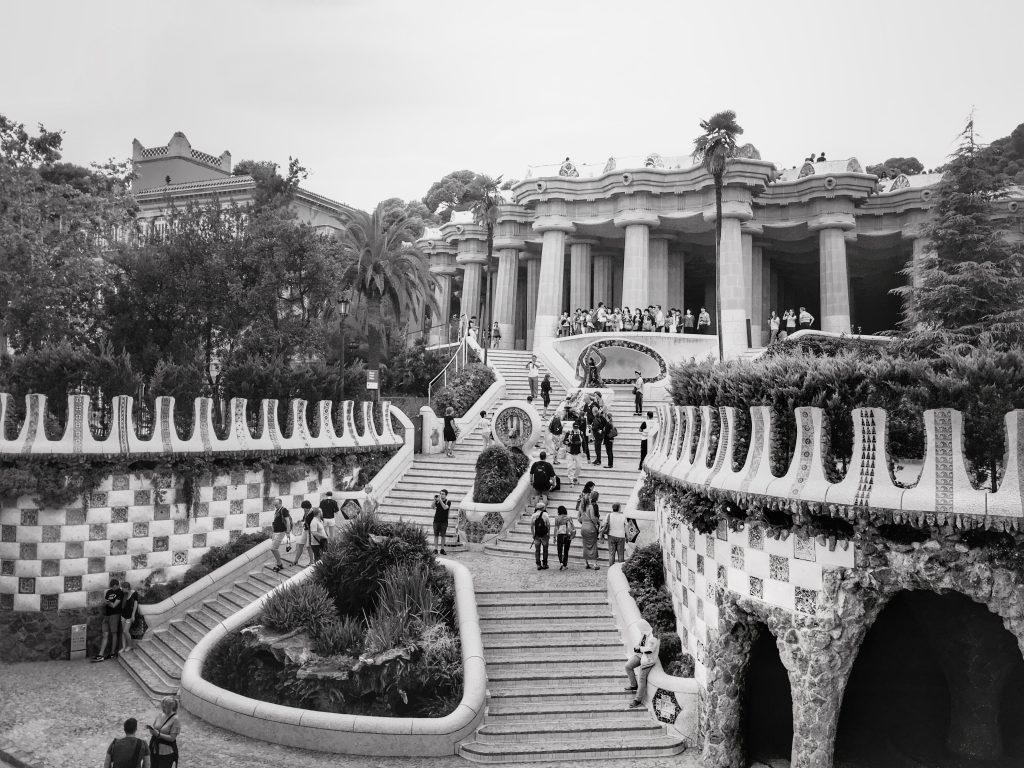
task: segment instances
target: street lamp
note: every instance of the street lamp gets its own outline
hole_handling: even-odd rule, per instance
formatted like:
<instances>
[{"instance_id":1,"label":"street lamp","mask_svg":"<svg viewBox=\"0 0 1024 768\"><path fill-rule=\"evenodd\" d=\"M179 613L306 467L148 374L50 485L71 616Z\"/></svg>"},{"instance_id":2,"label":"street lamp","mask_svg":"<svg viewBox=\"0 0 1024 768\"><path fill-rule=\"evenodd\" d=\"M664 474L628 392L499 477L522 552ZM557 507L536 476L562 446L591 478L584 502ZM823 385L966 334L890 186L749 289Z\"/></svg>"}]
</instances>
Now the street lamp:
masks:
<instances>
[{"instance_id":1,"label":"street lamp","mask_svg":"<svg viewBox=\"0 0 1024 768\"><path fill-rule=\"evenodd\" d=\"M344 290L339 296L337 300L338 308L338 312L340 319L339 325L340 335L340 372L338 388L338 401L342 402L344 394L345 359L346 355L345 322L350 310L350 295L348 290Z\"/></svg>"}]
</instances>

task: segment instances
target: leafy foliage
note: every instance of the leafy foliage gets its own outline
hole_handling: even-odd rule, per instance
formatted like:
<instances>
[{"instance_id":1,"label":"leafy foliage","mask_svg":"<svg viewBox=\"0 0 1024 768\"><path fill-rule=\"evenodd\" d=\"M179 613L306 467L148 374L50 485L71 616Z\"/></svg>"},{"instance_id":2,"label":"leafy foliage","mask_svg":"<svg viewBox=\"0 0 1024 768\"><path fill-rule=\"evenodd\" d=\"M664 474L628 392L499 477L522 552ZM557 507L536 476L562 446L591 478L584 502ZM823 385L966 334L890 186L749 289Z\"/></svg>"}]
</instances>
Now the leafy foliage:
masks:
<instances>
[{"instance_id":1,"label":"leafy foliage","mask_svg":"<svg viewBox=\"0 0 1024 768\"><path fill-rule=\"evenodd\" d=\"M434 408L437 413L443 414L449 406L453 408L455 417L463 417L495 380L494 372L491 368L482 364L472 363L454 374L449 380L449 384L437 392L434 399Z\"/></svg>"},{"instance_id":2,"label":"leafy foliage","mask_svg":"<svg viewBox=\"0 0 1024 768\"><path fill-rule=\"evenodd\" d=\"M526 468L524 462L518 466L512 451L501 446L494 445L480 452L476 462L473 501L479 503L503 503L515 488Z\"/></svg>"},{"instance_id":3,"label":"leafy foliage","mask_svg":"<svg viewBox=\"0 0 1024 768\"><path fill-rule=\"evenodd\" d=\"M877 176L881 178L894 178L900 174L912 175L919 174L924 171L924 165L915 157L891 157L883 162L875 165L867 166L866 172Z\"/></svg>"},{"instance_id":4,"label":"leafy foliage","mask_svg":"<svg viewBox=\"0 0 1024 768\"><path fill-rule=\"evenodd\" d=\"M258 533L244 533L230 543L212 548L205 552L197 563L191 566L180 578L164 582L156 582L151 574L138 591L141 604L154 604L162 601L245 553L269 537L265 532Z\"/></svg>"},{"instance_id":5,"label":"leafy foliage","mask_svg":"<svg viewBox=\"0 0 1024 768\"><path fill-rule=\"evenodd\" d=\"M497 189L498 180L486 175L467 170L459 170L448 174L432 185L423 199L423 205L434 214L435 219L443 223L450 221L453 212L470 210L476 207Z\"/></svg>"},{"instance_id":6,"label":"leafy foliage","mask_svg":"<svg viewBox=\"0 0 1024 768\"><path fill-rule=\"evenodd\" d=\"M357 619L347 617L327 622L312 634L314 652L323 656L331 656L343 654L357 656L362 653L365 637L365 628L363 622Z\"/></svg>"},{"instance_id":7,"label":"leafy foliage","mask_svg":"<svg viewBox=\"0 0 1024 768\"><path fill-rule=\"evenodd\" d=\"M653 543L637 547L623 566L623 572L630 586L630 593L636 602L642 616L651 626L660 640L659 659L667 673L682 676L693 676L691 658L688 674L686 660L689 655L683 653L682 643L676 631L676 623L671 597L666 586L663 568L663 553L660 544Z\"/></svg>"},{"instance_id":8,"label":"leafy foliage","mask_svg":"<svg viewBox=\"0 0 1024 768\"><path fill-rule=\"evenodd\" d=\"M287 585L271 594L264 606L261 617L262 623L275 630L284 631L302 629L314 636L324 631L326 627L338 621L330 596L320 583L314 580L308 580L301 583Z\"/></svg>"}]
</instances>

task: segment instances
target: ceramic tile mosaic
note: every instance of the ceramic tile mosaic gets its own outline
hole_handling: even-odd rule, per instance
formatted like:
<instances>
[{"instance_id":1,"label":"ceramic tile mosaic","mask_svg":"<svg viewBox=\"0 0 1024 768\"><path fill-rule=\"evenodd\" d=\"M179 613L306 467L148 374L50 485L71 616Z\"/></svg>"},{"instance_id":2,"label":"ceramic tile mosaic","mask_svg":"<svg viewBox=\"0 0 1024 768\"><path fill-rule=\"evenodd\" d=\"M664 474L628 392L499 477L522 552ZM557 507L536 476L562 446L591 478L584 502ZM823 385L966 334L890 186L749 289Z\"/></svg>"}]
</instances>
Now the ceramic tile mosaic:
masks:
<instances>
[{"instance_id":1,"label":"ceramic tile mosaic","mask_svg":"<svg viewBox=\"0 0 1024 768\"><path fill-rule=\"evenodd\" d=\"M17 526L13 525L2 525L0 528L0 542L6 542L11 543L17 541Z\"/></svg>"},{"instance_id":2,"label":"ceramic tile mosaic","mask_svg":"<svg viewBox=\"0 0 1024 768\"><path fill-rule=\"evenodd\" d=\"M695 591L695 574L694 570L690 569L688 571L688 579L687 586L690 591Z\"/></svg>"},{"instance_id":3,"label":"ceramic tile mosaic","mask_svg":"<svg viewBox=\"0 0 1024 768\"><path fill-rule=\"evenodd\" d=\"M78 541L70 541L65 543L65 551L64 558L70 560L83 558L84 554L84 542Z\"/></svg>"},{"instance_id":4,"label":"ceramic tile mosaic","mask_svg":"<svg viewBox=\"0 0 1024 768\"><path fill-rule=\"evenodd\" d=\"M89 507L99 508L106 507L108 496L106 492L93 491L89 497Z\"/></svg>"},{"instance_id":5,"label":"ceramic tile mosaic","mask_svg":"<svg viewBox=\"0 0 1024 768\"><path fill-rule=\"evenodd\" d=\"M190 530L190 521L188 517L174 519L173 525L173 534L187 534Z\"/></svg>"},{"instance_id":6,"label":"ceramic tile mosaic","mask_svg":"<svg viewBox=\"0 0 1024 768\"><path fill-rule=\"evenodd\" d=\"M114 474L111 479L111 489L114 491L125 491L130 489L130 479L128 475L124 474Z\"/></svg>"},{"instance_id":7,"label":"ceramic tile mosaic","mask_svg":"<svg viewBox=\"0 0 1024 768\"><path fill-rule=\"evenodd\" d=\"M52 559L45 559L41 561L41 576L46 577L60 576L60 561Z\"/></svg>"},{"instance_id":8,"label":"ceramic tile mosaic","mask_svg":"<svg viewBox=\"0 0 1024 768\"><path fill-rule=\"evenodd\" d=\"M717 579L719 586L723 587L723 588L727 587L727 568L723 565L719 564L717 567Z\"/></svg>"},{"instance_id":9,"label":"ceramic tile mosaic","mask_svg":"<svg viewBox=\"0 0 1024 768\"><path fill-rule=\"evenodd\" d=\"M815 545L815 540L811 537L802 537L794 534L791 538L793 542L794 554L794 558L798 560L810 561L814 562L816 558Z\"/></svg>"},{"instance_id":10,"label":"ceramic tile mosaic","mask_svg":"<svg viewBox=\"0 0 1024 768\"><path fill-rule=\"evenodd\" d=\"M64 592L80 592L82 588L82 576L64 576Z\"/></svg>"},{"instance_id":11,"label":"ceramic tile mosaic","mask_svg":"<svg viewBox=\"0 0 1024 768\"><path fill-rule=\"evenodd\" d=\"M260 498L262 495L262 483L248 483L246 486L246 498L253 499Z\"/></svg>"},{"instance_id":12,"label":"ceramic tile mosaic","mask_svg":"<svg viewBox=\"0 0 1024 768\"><path fill-rule=\"evenodd\" d=\"M785 557L774 555L769 555L769 578L778 581L785 582L789 582L789 560Z\"/></svg>"},{"instance_id":13,"label":"ceramic tile mosaic","mask_svg":"<svg viewBox=\"0 0 1024 768\"><path fill-rule=\"evenodd\" d=\"M755 522L747 525L748 537L748 545L750 549L762 551L764 547L764 530L760 523Z\"/></svg>"},{"instance_id":14,"label":"ceramic tile mosaic","mask_svg":"<svg viewBox=\"0 0 1024 768\"><path fill-rule=\"evenodd\" d=\"M23 509L21 512L21 526L34 526L38 525L38 509Z\"/></svg>"},{"instance_id":15,"label":"ceramic tile mosaic","mask_svg":"<svg viewBox=\"0 0 1024 768\"><path fill-rule=\"evenodd\" d=\"M701 555L697 555L697 560L696 567L697 573L704 574L704 557Z\"/></svg>"},{"instance_id":16,"label":"ceramic tile mosaic","mask_svg":"<svg viewBox=\"0 0 1024 768\"><path fill-rule=\"evenodd\" d=\"M212 501L222 501L227 500L227 486L218 485L213 487L212 492Z\"/></svg>"},{"instance_id":17,"label":"ceramic tile mosaic","mask_svg":"<svg viewBox=\"0 0 1024 768\"><path fill-rule=\"evenodd\" d=\"M702 598L697 598L697 605L696 610L698 619L704 619L704 602Z\"/></svg>"},{"instance_id":18,"label":"ceramic tile mosaic","mask_svg":"<svg viewBox=\"0 0 1024 768\"><path fill-rule=\"evenodd\" d=\"M763 580L757 577L751 576L749 578L749 588L750 596L757 599L763 599Z\"/></svg>"},{"instance_id":19,"label":"ceramic tile mosaic","mask_svg":"<svg viewBox=\"0 0 1024 768\"><path fill-rule=\"evenodd\" d=\"M158 503L154 505L153 520L165 520L170 519L171 511L170 505L165 503Z\"/></svg>"},{"instance_id":20,"label":"ceramic tile mosaic","mask_svg":"<svg viewBox=\"0 0 1024 768\"><path fill-rule=\"evenodd\" d=\"M743 547L736 545L732 545L730 549L731 566L738 569L744 569L745 553Z\"/></svg>"},{"instance_id":21,"label":"ceramic tile mosaic","mask_svg":"<svg viewBox=\"0 0 1024 768\"><path fill-rule=\"evenodd\" d=\"M695 529L691 527L689 530L689 547L693 550L696 546L696 534Z\"/></svg>"},{"instance_id":22,"label":"ceramic tile mosaic","mask_svg":"<svg viewBox=\"0 0 1024 768\"><path fill-rule=\"evenodd\" d=\"M715 558L715 539L709 536L705 539L705 546L706 556L709 558Z\"/></svg>"},{"instance_id":23,"label":"ceramic tile mosaic","mask_svg":"<svg viewBox=\"0 0 1024 768\"><path fill-rule=\"evenodd\" d=\"M188 564L189 556L188 551L177 551L173 553L172 560L172 564L176 566L184 566Z\"/></svg>"},{"instance_id":24,"label":"ceramic tile mosaic","mask_svg":"<svg viewBox=\"0 0 1024 768\"><path fill-rule=\"evenodd\" d=\"M192 548L196 549L203 549L207 547L207 535L204 533L197 534L193 534Z\"/></svg>"},{"instance_id":25,"label":"ceramic tile mosaic","mask_svg":"<svg viewBox=\"0 0 1024 768\"><path fill-rule=\"evenodd\" d=\"M818 596L818 591L795 587L795 607L797 611L807 613L815 613Z\"/></svg>"},{"instance_id":26,"label":"ceramic tile mosaic","mask_svg":"<svg viewBox=\"0 0 1024 768\"><path fill-rule=\"evenodd\" d=\"M4 560L0 562L0 576L15 576L15 562L12 560Z\"/></svg>"},{"instance_id":27,"label":"ceramic tile mosaic","mask_svg":"<svg viewBox=\"0 0 1024 768\"><path fill-rule=\"evenodd\" d=\"M128 507L124 506L120 506L111 508L111 523L124 523L128 522Z\"/></svg>"},{"instance_id":28,"label":"ceramic tile mosaic","mask_svg":"<svg viewBox=\"0 0 1024 768\"><path fill-rule=\"evenodd\" d=\"M61 541L61 526L55 525L42 526L42 541L45 543L56 543Z\"/></svg>"},{"instance_id":29,"label":"ceramic tile mosaic","mask_svg":"<svg viewBox=\"0 0 1024 768\"><path fill-rule=\"evenodd\" d=\"M716 531L716 535L717 539L724 541L728 541L728 525L726 519L720 519L717 526Z\"/></svg>"}]
</instances>

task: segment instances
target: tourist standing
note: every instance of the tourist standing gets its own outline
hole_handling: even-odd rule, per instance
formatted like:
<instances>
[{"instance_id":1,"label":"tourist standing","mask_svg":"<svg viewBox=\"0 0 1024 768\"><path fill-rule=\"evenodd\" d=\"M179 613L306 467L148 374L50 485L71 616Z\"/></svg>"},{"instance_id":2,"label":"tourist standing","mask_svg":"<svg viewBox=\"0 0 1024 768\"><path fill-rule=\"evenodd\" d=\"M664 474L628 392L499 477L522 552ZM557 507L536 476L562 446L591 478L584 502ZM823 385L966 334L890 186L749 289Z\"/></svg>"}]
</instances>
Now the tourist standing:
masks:
<instances>
[{"instance_id":1,"label":"tourist standing","mask_svg":"<svg viewBox=\"0 0 1024 768\"><path fill-rule=\"evenodd\" d=\"M491 421L487 416L486 410L482 410L480 414L481 418L480 427L481 434L483 441L485 450L493 445L493 434Z\"/></svg>"},{"instance_id":2,"label":"tourist standing","mask_svg":"<svg viewBox=\"0 0 1024 768\"><path fill-rule=\"evenodd\" d=\"M538 394L539 368L536 355L532 355L530 360L525 367L527 375L530 393L532 397L536 398Z\"/></svg>"},{"instance_id":3,"label":"tourist standing","mask_svg":"<svg viewBox=\"0 0 1024 768\"><path fill-rule=\"evenodd\" d=\"M596 501L597 494L592 481L588 481L578 499L576 507L579 513L581 536L586 570L591 568L591 561L594 561L593 569L598 570L598 540L600 524L600 517Z\"/></svg>"},{"instance_id":4,"label":"tourist standing","mask_svg":"<svg viewBox=\"0 0 1024 768\"><path fill-rule=\"evenodd\" d=\"M550 519L546 512L546 502L542 500L536 503L535 511L531 519L531 527L537 570L548 569L548 555L550 531Z\"/></svg>"},{"instance_id":5,"label":"tourist standing","mask_svg":"<svg viewBox=\"0 0 1024 768\"><path fill-rule=\"evenodd\" d=\"M658 422L654 419L654 415L653 411L647 411L646 419L640 423L639 431L641 435L640 451L639 470L643 470L644 461L648 452L648 442L657 432L659 428Z\"/></svg>"},{"instance_id":6,"label":"tourist standing","mask_svg":"<svg viewBox=\"0 0 1024 768\"><path fill-rule=\"evenodd\" d=\"M334 500L332 491L327 491L319 503L319 507L322 513L321 517L326 530L328 539L334 539L336 532L336 517L339 511L338 503ZM368 490L371 487L367 486Z\"/></svg>"},{"instance_id":7,"label":"tourist standing","mask_svg":"<svg viewBox=\"0 0 1024 768\"><path fill-rule=\"evenodd\" d=\"M459 319L458 332L460 341L468 335L469 326L469 322L466 314L462 313Z\"/></svg>"},{"instance_id":8,"label":"tourist standing","mask_svg":"<svg viewBox=\"0 0 1024 768\"><path fill-rule=\"evenodd\" d=\"M614 459L613 448L614 439L617 437L618 431L614 423L613 416L610 410L606 410L603 415L605 420L603 432L604 445L608 461L607 468L613 468Z\"/></svg>"},{"instance_id":9,"label":"tourist standing","mask_svg":"<svg viewBox=\"0 0 1024 768\"><path fill-rule=\"evenodd\" d=\"M98 653L93 659L94 663L117 657L121 623L121 608L123 600L123 593L121 589L119 579L110 579L108 589L104 592L103 601L103 608L104 612L102 627L101 642Z\"/></svg>"},{"instance_id":10,"label":"tourist standing","mask_svg":"<svg viewBox=\"0 0 1024 768\"><path fill-rule=\"evenodd\" d=\"M690 309L686 309L683 318L683 334L693 334L695 329L695 318Z\"/></svg>"},{"instance_id":11,"label":"tourist standing","mask_svg":"<svg viewBox=\"0 0 1024 768\"><path fill-rule=\"evenodd\" d=\"M711 318L705 307L701 307L697 323L697 332L700 334L710 334Z\"/></svg>"},{"instance_id":12,"label":"tourist standing","mask_svg":"<svg viewBox=\"0 0 1024 768\"><path fill-rule=\"evenodd\" d=\"M302 513L302 525L295 555L292 565L297 566L306 546L311 545L310 530L310 521L313 515L311 502L304 500L301 505ZM312 565L314 561L311 547L309 564Z\"/></svg>"},{"instance_id":13,"label":"tourist standing","mask_svg":"<svg viewBox=\"0 0 1024 768\"><path fill-rule=\"evenodd\" d=\"M619 562L624 562L625 528L625 516L620 512L620 503L613 503L610 512L605 518L601 530L608 540L609 560L609 567L615 564L617 558Z\"/></svg>"},{"instance_id":14,"label":"tourist standing","mask_svg":"<svg viewBox=\"0 0 1024 768\"><path fill-rule=\"evenodd\" d=\"M177 765L179 758L177 740L180 734L180 723L177 715L178 707L178 699L172 695L162 698L160 711L155 717L152 725L146 726L151 734L150 747L153 768L170 768Z\"/></svg>"},{"instance_id":15,"label":"tourist standing","mask_svg":"<svg viewBox=\"0 0 1024 768\"><path fill-rule=\"evenodd\" d=\"M596 330L599 332L603 332L607 330L608 316L608 311L603 301L598 303L596 318Z\"/></svg>"},{"instance_id":16,"label":"tourist standing","mask_svg":"<svg viewBox=\"0 0 1024 768\"><path fill-rule=\"evenodd\" d=\"M322 510L318 507L312 509L309 521L309 542L311 553L310 565L321 560L322 547L329 541L328 533L322 519Z\"/></svg>"},{"instance_id":17,"label":"tourist standing","mask_svg":"<svg viewBox=\"0 0 1024 768\"><path fill-rule=\"evenodd\" d=\"M551 464L546 459L548 454L542 450L539 455L539 459L533 463L530 469L531 484L535 491L537 496L546 500L548 491L551 489L553 479L556 474Z\"/></svg>"},{"instance_id":18,"label":"tourist standing","mask_svg":"<svg viewBox=\"0 0 1024 768\"><path fill-rule=\"evenodd\" d=\"M293 522L289 512L284 506L281 498L274 499L275 509L272 524L272 539L271 552L275 558L276 564L273 570L280 572L284 564L280 555L280 546L283 540L288 536L290 550L290 541Z\"/></svg>"},{"instance_id":19,"label":"tourist standing","mask_svg":"<svg viewBox=\"0 0 1024 768\"><path fill-rule=\"evenodd\" d=\"M550 374L545 373L544 377L540 384L540 390L543 407L543 413L546 417L546 412L550 404L551 396L551 389Z\"/></svg>"},{"instance_id":20,"label":"tourist standing","mask_svg":"<svg viewBox=\"0 0 1024 768\"><path fill-rule=\"evenodd\" d=\"M138 614L139 608L139 595L128 581L124 581L120 584L123 595L121 610L121 651L129 650L132 647L133 643L130 633L130 629Z\"/></svg>"},{"instance_id":21,"label":"tourist standing","mask_svg":"<svg viewBox=\"0 0 1024 768\"><path fill-rule=\"evenodd\" d=\"M556 410L546 429L547 435L548 449L552 457L552 461L555 466L559 463L559 456L562 448L563 434L564 429L562 420Z\"/></svg>"},{"instance_id":22,"label":"tourist standing","mask_svg":"<svg viewBox=\"0 0 1024 768\"><path fill-rule=\"evenodd\" d=\"M136 718L129 718L123 722L124 737L114 739L108 747L104 762L104 768L150 768L150 755L148 745L136 736L138 724Z\"/></svg>"},{"instance_id":23,"label":"tourist standing","mask_svg":"<svg viewBox=\"0 0 1024 768\"><path fill-rule=\"evenodd\" d=\"M496 320L492 325L491 331L490 348L495 349L499 348L501 338L501 334L498 322Z\"/></svg>"},{"instance_id":24,"label":"tourist standing","mask_svg":"<svg viewBox=\"0 0 1024 768\"><path fill-rule=\"evenodd\" d=\"M435 495L434 500L433 532L434 536L434 554L446 554L444 547L446 534L449 523L449 514L451 506L451 502L448 498L448 493L447 489L442 489L439 494Z\"/></svg>"},{"instance_id":25,"label":"tourist standing","mask_svg":"<svg viewBox=\"0 0 1024 768\"><path fill-rule=\"evenodd\" d=\"M780 318L774 310L770 312L769 323L769 328L770 334L769 339L769 343L774 343L778 338L781 326Z\"/></svg>"},{"instance_id":26,"label":"tourist standing","mask_svg":"<svg viewBox=\"0 0 1024 768\"><path fill-rule=\"evenodd\" d=\"M575 527L571 517L569 516L565 506L558 506L554 524L557 554L560 565L559 570L566 570L568 566L569 551L572 539L575 533Z\"/></svg>"},{"instance_id":27,"label":"tourist standing","mask_svg":"<svg viewBox=\"0 0 1024 768\"><path fill-rule=\"evenodd\" d=\"M661 305L657 305L654 314L654 331L662 333L665 331L666 319Z\"/></svg>"},{"instance_id":28,"label":"tourist standing","mask_svg":"<svg viewBox=\"0 0 1024 768\"><path fill-rule=\"evenodd\" d=\"M786 310L783 316L784 324L786 329L787 335L793 334L796 330L797 316L794 310L791 308Z\"/></svg>"},{"instance_id":29,"label":"tourist standing","mask_svg":"<svg viewBox=\"0 0 1024 768\"><path fill-rule=\"evenodd\" d=\"M602 463L601 458L601 450L604 440L604 426L605 420L596 404L591 407L591 418L590 422L595 451L595 459L592 463L599 466Z\"/></svg>"},{"instance_id":30,"label":"tourist standing","mask_svg":"<svg viewBox=\"0 0 1024 768\"><path fill-rule=\"evenodd\" d=\"M447 406L443 417L444 423L443 431L444 451L447 457L453 457L454 444L457 438L457 430L455 422L454 410L452 406Z\"/></svg>"},{"instance_id":31,"label":"tourist standing","mask_svg":"<svg viewBox=\"0 0 1024 768\"><path fill-rule=\"evenodd\" d=\"M801 306L799 309L799 314L798 316L800 329L802 330L811 329L815 319L813 315L807 311L806 307Z\"/></svg>"},{"instance_id":32,"label":"tourist standing","mask_svg":"<svg viewBox=\"0 0 1024 768\"><path fill-rule=\"evenodd\" d=\"M568 476L573 486L577 485L581 463L581 453L583 449L584 438L580 431L578 422L573 422L572 430L564 437L563 442L567 450Z\"/></svg>"},{"instance_id":33,"label":"tourist standing","mask_svg":"<svg viewBox=\"0 0 1024 768\"><path fill-rule=\"evenodd\" d=\"M626 690L634 693L634 698L630 705L631 708L641 707L645 702L648 676L656 661L659 642L652 630L643 634L639 643L633 648L634 654L626 664L625 668L629 682ZM634 671L639 667L639 675Z\"/></svg>"},{"instance_id":34,"label":"tourist standing","mask_svg":"<svg viewBox=\"0 0 1024 768\"><path fill-rule=\"evenodd\" d=\"M643 394L644 380L639 370L635 370L636 378L634 382L633 391L635 407L635 415L639 416L642 412L643 402Z\"/></svg>"}]
</instances>

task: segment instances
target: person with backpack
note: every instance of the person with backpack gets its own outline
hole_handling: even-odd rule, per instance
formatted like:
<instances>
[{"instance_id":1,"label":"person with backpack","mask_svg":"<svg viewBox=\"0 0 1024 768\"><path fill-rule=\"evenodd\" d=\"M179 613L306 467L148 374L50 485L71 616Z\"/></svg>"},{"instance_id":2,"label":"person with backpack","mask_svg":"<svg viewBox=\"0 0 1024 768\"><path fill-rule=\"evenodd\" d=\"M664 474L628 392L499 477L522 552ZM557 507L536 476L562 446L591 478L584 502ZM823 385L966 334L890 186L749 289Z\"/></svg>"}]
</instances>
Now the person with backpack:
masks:
<instances>
[{"instance_id":1,"label":"person with backpack","mask_svg":"<svg viewBox=\"0 0 1024 768\"><path fill-rule=\"evenodd\" d=\"M319 507L322 512L322 521L328 535L328 539L333 539L336 532L336 517L339 511L339 507L337 503L334 499L331 491L327 491L319 503Z\"/></svg>"},{"instance_id":2,"label":"person with backpack","mask_svg":"<svg viewBox=\"0 0 1024 768\"><path fill-rule=\"evenodd\" d=\"M575 526L572 519L569 515L565 506L558 506L557 513L553 524L555 532L556 546L557 554L560 565L559 570L566 570L568 566L569 551L572 539L575 534Z\"/></svg>"},{"instance_id":3,"label":"person with backpack","mask_svg":"<svg viewBox=\"0 0 1024 768\"><path fill-rule=\"evenodd\" d=\"M104 768L150 768L150 755L148 745L141 739L136 736L138 724L136 718L127 718L123 724L125 737L115 738L108 747L104 762Z\"/></svg>"},{"instance_id":4,"label":"person with backpack","mask_svg":"<svg viewBox=\"0 0 1024 768\"><path fill-rule=\"evenodd\" d=\"M564 428L559 414L556 412L553 416L547 427L545 438L546 438L547 448L551 453L553 464L557 465L559 462L559 450L563 437Z\"/></svg>"},{"instance_id":5,"label":"person with backpack","mask_svg":"<svg viewBox=\"0 0 1024 768\"><path fill-rule=\"evenodd\" d=\"M538 501L531 519L531 527L537 570L548 569L548 556L550 529L550 519L546 511L546 502Z\"/></svg>"},{"instance_id":6,"label":"person with backpack","mask_svg":"<svg viewBox=\"0 0 1024 768\"><path fill-rule=\"evenodd\" d=\"M548 493L552 487L552 481L556 474L553 467L547 460L547 452L541 451L539 455L539 459L533 463L530 469L531 484L538 496L546 499Z\"/></svg>"},{"instance_id":7,"label":"person with backpack","mask_svg":"<svg viewBox=\"0 0 1024 768\"><path fill-rule=\"evenodd\" d=\"M625 516L621 512L621 507L619 503L613 503L610 512L604 519L601 530L603 536L607 538L609 554L609 567L615 564L617 557L619 562L624 562L624 547L626 534L625 530L626 522Z\"/></svg>"},{"instance_id":8,"label":"person with backpack","mask_svg":"<svg viewBox=\"0 0 1024 768\"><path fill-rule=\"evenodd\" d=\"M573 422L572 429L562 440L567 452L568 474L569 478L573 486L578 485L578 479L581 466L581 456L584 446L584 437L580 431L578 422Z\"/></svg>"}]
</instances>

